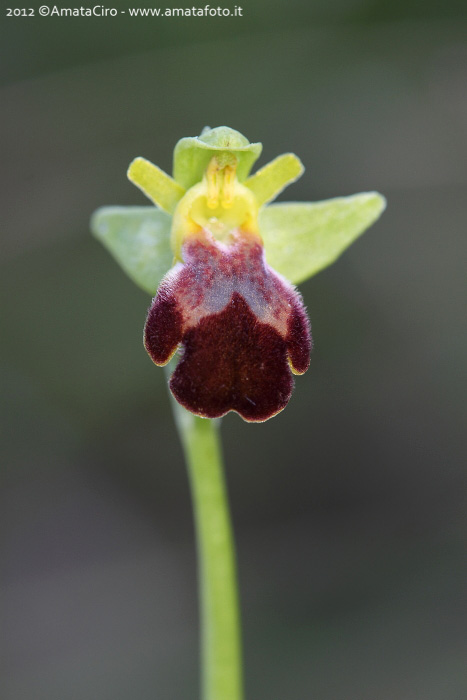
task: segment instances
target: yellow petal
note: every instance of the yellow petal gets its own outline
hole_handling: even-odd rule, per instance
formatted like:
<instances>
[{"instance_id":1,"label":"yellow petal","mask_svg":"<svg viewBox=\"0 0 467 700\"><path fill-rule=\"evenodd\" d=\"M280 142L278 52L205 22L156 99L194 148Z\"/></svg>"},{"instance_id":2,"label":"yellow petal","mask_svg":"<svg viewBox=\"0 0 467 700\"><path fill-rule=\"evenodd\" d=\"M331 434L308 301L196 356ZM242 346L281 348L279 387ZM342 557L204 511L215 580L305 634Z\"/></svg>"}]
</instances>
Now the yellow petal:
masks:
<instances>
[{"instance_id":1,"label":"yellow petal","mask_svg":"<svg viewBox=\"0 0 467 700\"><path fill-rule=\"evenodd\" d=\"M185 193L185 189L158 167L142 157L137 157L130 165L127 174L128 178L132 182L154 203L161 209L172 215L177 204Z\"/></svg>"}]
</instances>

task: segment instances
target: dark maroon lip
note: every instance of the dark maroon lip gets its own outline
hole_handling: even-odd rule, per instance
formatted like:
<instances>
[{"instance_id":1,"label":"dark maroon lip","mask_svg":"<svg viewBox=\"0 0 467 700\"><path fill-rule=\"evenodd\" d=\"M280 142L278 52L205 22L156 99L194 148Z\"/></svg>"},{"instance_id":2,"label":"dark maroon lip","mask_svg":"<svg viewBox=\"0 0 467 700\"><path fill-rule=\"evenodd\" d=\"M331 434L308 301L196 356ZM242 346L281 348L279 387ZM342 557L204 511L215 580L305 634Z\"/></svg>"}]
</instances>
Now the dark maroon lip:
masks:
<instances>
[{"instance_id":1,"label":"dark maroon lip","mask_svg":"<svg viewBox=\"0 0 467 700\"><path fill-rule=\"evenodd\" d=\"M292 317L288 334L284 339L273 327L258 320L240 294L234 292L229 303L221 312L204 317L182 337L183 355L170 380L171 391L180 404L197 415L208 418L220 417L233 410L247 421L261 422L267 420L285 408L290 398L294 383L289 364L289 356L297 374L307 370L309 363L310 341L308 329L298 311ZM164 364L169 360L180 341L182 313L176 308L175 300L161 296L150 310L145 331L145 345L152 359L158 364Z\"/></svg>"},{"instance_id":2,"label":"dark maroon lip","mask_svg":"<svg viewBox=\"0 0 467 700\"><path fill-rule=\"evenodd\" d=\"M311 336L308 318L299 293L265 264L262 249L256 242L240 242L234 254L206 244L192 241L186 248L187 262L180 264L165 277L150 308L145 326L144 343L147 351L156 364L165 366L181 344L182 356L170 380L171 391L180 404L195 414L207 418L217 418L233 410L247 421L262 422L280 412L288 404L294 385L292 372L302 375L310 364ZM252 305L258 307L261 317L254 312L250 304L239 290L245 282ZM210 312L208 308L219 308L219 300L233 285L233 290L219 310Z\"/></svg>"},{"instance_id":3,"label":"dark maroon lip","mask_svg":"<svg viewBox=\"0 0 467 700\"><path fill-rule=\"evenodd\" d=\"M275 329L258 321L244 300L238 293L234 293L228 306L221 312L204 318L185 335L183 342L184 350L182 358L170 379L170 388L180 404L197 415L209 418L221 417L233 409L247 421L264 421L276 414L286 406L293 388L293 380L288 364L286 343Z\"/></svg>"}]
</instances>

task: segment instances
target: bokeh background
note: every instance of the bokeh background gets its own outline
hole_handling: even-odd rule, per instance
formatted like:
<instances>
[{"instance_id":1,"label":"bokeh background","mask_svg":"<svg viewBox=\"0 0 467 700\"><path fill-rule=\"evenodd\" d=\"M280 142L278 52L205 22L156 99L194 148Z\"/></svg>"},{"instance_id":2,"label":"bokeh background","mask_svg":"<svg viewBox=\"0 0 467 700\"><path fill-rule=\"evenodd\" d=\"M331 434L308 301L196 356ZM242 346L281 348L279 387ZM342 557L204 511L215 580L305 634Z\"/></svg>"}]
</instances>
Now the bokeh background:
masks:
<instances>
[{"instance_id":1,"label":"bokeh background","mask_svg":"<svg viewBox=\"0 0 467 700\"><path fill-rule=\"evenodd\" d=\"M2 327L2 580L4 664L0 695L3 700L184 700L198 697L198 625L195 550L188 485L161 372L152 365L142 346L142 328L149 299L132 284L88 232L89 215L101 204L147 204L124 175L131 158L142 154L170 172L172 148L178 139L224 123L265 144L260 165L287 150L299 154L308 170L281 199L314 200L376 189L387 195L388 208L381 220L334 265L301 287L312 321L316 344L309 373L299 379L288 410L264 425L248 425L232 414L223 421L227 474L237 537L243 613L247 697L251 700L458 700L467 698L464 435L464 287L467 126L467 23L464 2L353 0L245 0L243 18L87 19L1 17L2 207L1 317ZM108 5L125 9L124 0Z\"/></svg>"}]
</instances>

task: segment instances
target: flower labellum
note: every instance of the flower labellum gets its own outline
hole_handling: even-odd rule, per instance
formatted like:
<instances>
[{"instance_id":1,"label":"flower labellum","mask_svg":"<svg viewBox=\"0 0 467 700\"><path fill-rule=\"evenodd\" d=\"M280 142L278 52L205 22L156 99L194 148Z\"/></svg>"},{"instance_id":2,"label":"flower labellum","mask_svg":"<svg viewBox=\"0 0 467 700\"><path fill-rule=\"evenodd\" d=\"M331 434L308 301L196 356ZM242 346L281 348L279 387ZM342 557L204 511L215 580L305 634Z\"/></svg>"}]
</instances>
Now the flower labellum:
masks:
<instances>
[{"instance_id":1,"label":"flower labellum","mask_svg":"<svg viewBox=\"0 0 467 700\"><path fill-rule=\"evenodd\" d=\"M170 380L170 388L176 400L188 410L202 417L217 418L232 410L248 421L264 421L278 413L288 404L293 388L293 374L303 374L309 366L311 338L309 321L299 292L267 264L258 223L259 208L279 186L269 170L259 179L262 171L245 181L249 169L259 153L241 134L225 127L203 133L194 145L180 142L179 160L191 156L191 163L198 163L198 175L180 184L188 188L178 202L173 213L171 241L176 262L162 280L148 313L144 334L145 348L156 365L166 365L181 345L181 358Z\"/></svg>"}]
</instances>

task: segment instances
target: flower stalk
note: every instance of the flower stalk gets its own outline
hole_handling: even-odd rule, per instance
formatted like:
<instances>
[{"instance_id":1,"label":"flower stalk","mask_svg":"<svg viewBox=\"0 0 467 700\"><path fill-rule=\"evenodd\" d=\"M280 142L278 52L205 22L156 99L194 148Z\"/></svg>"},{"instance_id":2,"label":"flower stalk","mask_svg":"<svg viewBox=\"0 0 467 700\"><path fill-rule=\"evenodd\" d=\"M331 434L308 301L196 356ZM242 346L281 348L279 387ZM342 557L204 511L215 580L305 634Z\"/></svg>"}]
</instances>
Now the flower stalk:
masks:
<instances>
[{"instance_id":1,"label":"flower stalk","mask_svg":"<svg viewBox=\"0 0 467 700\"><path fill-rule=\"evenodd\" d=\"M189 413L172 398L171 402L176 424L183 448L188 470L193 506L197 542L201 629L201 697L205 700L243 700L240 616L234 542L225 481L219 431L219 421L200 418Z\"/></svg>"}]
</instances>

